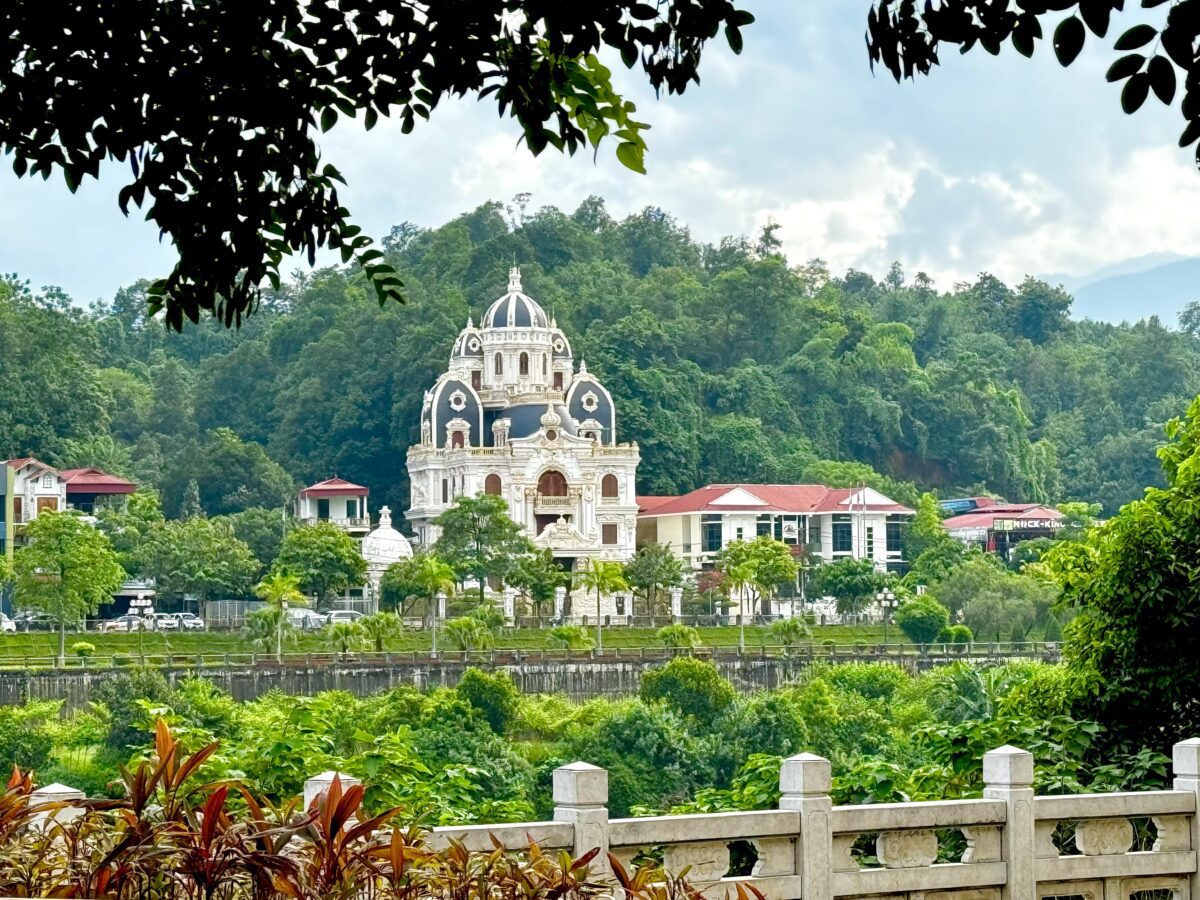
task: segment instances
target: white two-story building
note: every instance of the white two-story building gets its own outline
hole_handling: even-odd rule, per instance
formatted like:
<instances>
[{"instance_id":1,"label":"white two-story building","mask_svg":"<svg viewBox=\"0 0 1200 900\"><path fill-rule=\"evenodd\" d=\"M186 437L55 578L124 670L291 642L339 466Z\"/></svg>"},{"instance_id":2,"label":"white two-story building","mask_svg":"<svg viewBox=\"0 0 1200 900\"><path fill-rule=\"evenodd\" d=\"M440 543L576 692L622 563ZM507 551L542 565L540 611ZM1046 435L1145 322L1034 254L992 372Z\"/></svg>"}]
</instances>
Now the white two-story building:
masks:
<instances>
[{"instance_id":1,"label":"white two-story building","mask_svg":"<svg viewBox=\"0 0 1200 900\"><path fill-rule=\"evenodd\" d=\"M792 547L795 555L810 564L828 563L844 558L871 559L879 571L898 571L903 567L902 534L914 511L868 487L840 489L816 485L756 484L710 485L681 496L639 496L638 546L656 543L669 547L694 574L712 568L720 551L734 540L750 541L761 535L769 535Z\"/></svg>"}]
</instances>

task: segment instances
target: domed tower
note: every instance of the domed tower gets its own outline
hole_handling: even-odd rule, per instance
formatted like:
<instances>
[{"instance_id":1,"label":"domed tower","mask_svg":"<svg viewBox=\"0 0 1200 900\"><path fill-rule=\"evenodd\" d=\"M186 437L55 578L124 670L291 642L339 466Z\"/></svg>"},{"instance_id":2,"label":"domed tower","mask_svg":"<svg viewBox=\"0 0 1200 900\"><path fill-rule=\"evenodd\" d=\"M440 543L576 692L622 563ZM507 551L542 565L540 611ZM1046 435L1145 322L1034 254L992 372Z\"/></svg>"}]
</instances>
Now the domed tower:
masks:
<instances>
[{"instance_id":1,"label":"domed tower","mask_svg":"<svg viewBox=\"0 0 1200 900\"><path fill-rule=\"evenodd\" d=\"M507 291L488 306L476 327L470 319L452 347L449 368L424 396L420 441L408 450L408 464L412 493L408 516L421 543L430 545L439 535L432 521L460 497L485 493L503 496L513 519L522 525L536 545L547 548L568 567L590 557L625 560L634 554L637 510L635 486L638 447L618 441L615 404L610 394L583 363L576 372L570 341L552 317L523 290L520 269L509 271Z\"/></svg>"}]
</instances>

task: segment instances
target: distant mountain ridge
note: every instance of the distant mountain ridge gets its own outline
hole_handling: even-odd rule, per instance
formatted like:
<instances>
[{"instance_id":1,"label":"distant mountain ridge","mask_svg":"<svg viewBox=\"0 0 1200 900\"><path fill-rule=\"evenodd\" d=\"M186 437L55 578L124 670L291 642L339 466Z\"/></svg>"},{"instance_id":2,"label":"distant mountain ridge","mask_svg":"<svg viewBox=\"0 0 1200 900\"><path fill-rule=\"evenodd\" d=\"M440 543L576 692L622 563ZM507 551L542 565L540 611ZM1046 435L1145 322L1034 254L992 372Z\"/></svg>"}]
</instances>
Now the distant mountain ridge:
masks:
<instances>
[{"instance_id":1,"label":"distant mountain ridge","mask_svg":"<svg viewBox=\"0 0 1200 900\"><path fill-rule=\"evenodd\" d=\"M1118 262L1079 276L1056 274L1041 276L1049 283L1062 285L1075 299L1072 309L1072 317L1117 323L1126 321L1133 322L1156 314L1165 325L1175 326L1180 312L1187 303L1200 299L1200 257L1188 257L1173 253L1157 253Z\"/></svg>"}]
</instances>

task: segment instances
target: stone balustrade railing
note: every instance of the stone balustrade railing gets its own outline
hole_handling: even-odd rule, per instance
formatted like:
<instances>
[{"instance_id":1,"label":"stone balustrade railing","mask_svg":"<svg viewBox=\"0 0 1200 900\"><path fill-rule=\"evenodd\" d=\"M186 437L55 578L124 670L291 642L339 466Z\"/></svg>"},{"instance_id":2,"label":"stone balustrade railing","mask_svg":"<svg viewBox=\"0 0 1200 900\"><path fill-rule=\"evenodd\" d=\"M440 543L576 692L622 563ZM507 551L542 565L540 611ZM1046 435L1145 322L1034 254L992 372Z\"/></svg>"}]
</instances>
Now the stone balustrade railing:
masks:
<instances>
[{"instance_id":1,"label":"stone balustrade railing","mask_svg":"<svg viewBox=\"0 0 1200 900\"><path fill-rule=\"evenodd\" d=\"M782 761L778 810L619 819L609 819L607 770L579 762L558 768L553 774L553 821L435 828L429 834L430 844L441 847L456 839L472 851L491 852L493 837L514 851L535 840L543 849L565 849L579 856L596 847L608 852L628 868L647 858L660 859L670 873L687 872L689 880L709 898L733 896L736 883L752 885L770 900L907 897L919 900L1200 900L1198 795L1200 791L1200 738L1174 746L1174 790L1035 797L1033 755L1014 747L1002 747L983 756L984 794L982 799L834 807L831 800L831 765L825 758L805 753ZM334 773L324 773L305 784L306 804L327 788ZM58 784L44 790L46 800L82 796ZM612 878L604 855L597 858L600 879Z\"/></svg>"}]
</instances>

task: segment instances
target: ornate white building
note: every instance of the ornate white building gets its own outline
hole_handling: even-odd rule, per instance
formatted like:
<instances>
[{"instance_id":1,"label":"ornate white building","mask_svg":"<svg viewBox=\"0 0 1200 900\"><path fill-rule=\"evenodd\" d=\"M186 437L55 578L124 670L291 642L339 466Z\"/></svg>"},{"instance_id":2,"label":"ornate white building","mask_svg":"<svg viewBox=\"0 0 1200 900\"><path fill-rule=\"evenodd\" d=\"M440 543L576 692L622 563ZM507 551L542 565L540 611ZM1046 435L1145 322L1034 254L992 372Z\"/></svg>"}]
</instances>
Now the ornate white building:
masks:
<instances>
[{"instance_id":1,"label":"ornate white building","mask_svg":"<svg viewBox=\"0 0 1200 900\"><path fill-rule=\"evenodd\" d=\"M536 546L547 548L569 569L589 557L625 561L635 553L638 505L634 487L639 447L617 442L617 418L612 397L582 362L576 369L569 340L536 301L522 292L519 268L510 269L508 291L488 308L477 328L470 319L453 346L448 370L425 395L421 418L421 441L408 450L407 465L411 483L411 504L407 515L422 546L430 546L439 535L431 521L463 495L496 494L507 500L510 516L523 527Z\"/></svg>"},{"instance_id":2,"label":"ornate white building","mask_svg":"<svg viewBox=\"0 0 1200 900\"><path fill-rule=\"evenodd\" d=\"M413 551L407 538L393 527L390 508L386 505L380 508L379 525L362 540L361 554L367 563L368 595L374 610L378 609L381 581L384 573L390 565L412 557Z\"/></svg>"}]
</instances>

